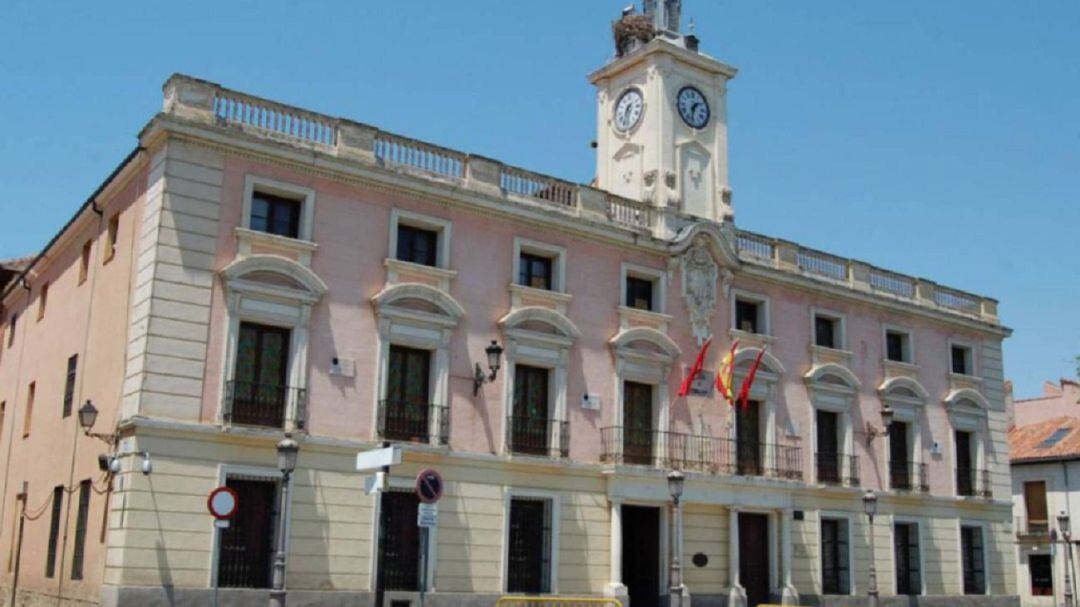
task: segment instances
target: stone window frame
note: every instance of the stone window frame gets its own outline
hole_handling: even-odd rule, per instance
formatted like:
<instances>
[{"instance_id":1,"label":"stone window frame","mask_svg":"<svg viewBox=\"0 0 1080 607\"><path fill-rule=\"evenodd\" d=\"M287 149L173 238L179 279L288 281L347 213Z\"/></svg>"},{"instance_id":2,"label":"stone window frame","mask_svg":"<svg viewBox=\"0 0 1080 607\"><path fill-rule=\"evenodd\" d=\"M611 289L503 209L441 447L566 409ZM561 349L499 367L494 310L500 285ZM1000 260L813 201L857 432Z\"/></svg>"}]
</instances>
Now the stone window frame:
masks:
<instances>
[{"instance_id":1,"label":"stone window frame","mask_svg":"<svg viewBox=\"0 0 1080 607\"><path fill-rule=\"evenodd\" d=\"M929 399L929 394L918 381L905 377L896 377L885 380L878 388L879 397L882 405L888 404L894 412L894 421L911 424L911 430L908 434L908 444L909 462L915 470L924 461L923 452L921 419ZM889 434L885 433L881 442L885 451L881 460L888 465L891 448ZM895 388L905 388L915 393L915 397L895 394ZM887 468L883 479L888 481L891 477ZM889 487L891 491L891 483L886 482ZM912 479L913 483L918 479Z\"/></svg>"},{"instance_id":2,"label":"stone window frame","mask_svg":"<svg viewBox=\"0 0 1080 607\"><path fill-rule=\"evenodd\" d=\"M989 554L990 527L985 520L967 519L962 517L957 519L956 524L957 535L956 540L957 553L960 557L960 566L958 570L959 596L986 596L993 595L990 591L991 584ZM962 527L979 527L982 540L982 553L984 585L983 593L969 595L964 592L964 571L963 566Z\"/></svg>"},{"instance_id":3,"label":"stone window frame","mask_svg":"<svg viewBox=\"0 0 1080 607\"><path fill-rule=\"evenodd\" d=\"M840 463L843 467L849 464L850 457L855 455L855 427L852 412L858 409L858 394L862 384L856 375L848 368L834 363L827 363L813 366L804 376L810 398L810 403L814 413L811 423L812 427L809 446L815 454L817 447L817 423L816 412L820 410L838 413L840 426L840 455L849 461ZM846 385L823 381L826 376L835 376L843 380ZM817 482L817 473L816 456L814 454L813 477ZM849 475L859 470L845 470Z\"/></svg>"},{"instance_id":4,"label":"stone window frame","mask_svg":"<svg viewBox=\"0 0 1080 607\"><path fill-rule=\"evenodd\" d=\"M626 262L622 262L620 266L620 292L619 299L621 308L630 308L629 303L626 299L627 279L631 277L652 281L654 287L652 297L652 310L642 310L634 309L635 312L641 312L657 314L666 314L667 298L666 271L662 269Z\"/></svg>"},{"instance_id":5,"label":"stone window frame","mask_svg":"<svg viewBox=\"0 0 1080 607\"><path fill-rule=\"evenodd\" d=\"M916 354L915 332L912 328L890 323L883 323L881 331L882 345L882 359L885 364L897 364L906 365L917 369L918 361ZM906 336L906 344L907 346L905 360L899 361L892 360L888 358L888 340L887 336L889 332L893 332L902 334Z\"/></svg>"},{"instance_id":6,"label":"stone window frame","mask_svg":"<svg viewBox=\"0 0 1080 607\"><path fill-rule=\"evenodd\" d=\"M977 391L965 388L949 392L943 400L950 424L949 444L952 470L956 470L957 458L956 431L972 432L972 447L975 451L973 461L973 466L976 472L989 468L989 458L987 454L987 441L990 435L988 423L989 402ZM970 496L959 496L955 472L951 477L953 495L962 499ZM974 479L975 487L979 487L981 479Z\"/></svg>"},{"instance_id":7,"label":"stone window frame","mask_svg":"<svg viewBox=\"0 0 1080 607\"><path fill-rule=\"evenodd\" d=\"M812 347L823 348L838 352L848 352L847 342L848 342L846 315L831 309L824 308L816 306L811 306L810 311L810 342ZM831 348L817 345L816 324L816 317L821 316L837 322L837 327L838 339L835 347Z\"/></svg>"},{"instance_id":8,"label":"stone window frame","mask_svg":"<svg viewBox=\"0 0 1080 607\"><path fill-rule=\"evenodd\" d=\"M979 368L977 356L977 349L974 342L965 339L949 338L947 341L947 347L948 363L947 372L950 377L957 377L967 379L975 379L979 378ZM952 369L952 349L954 346L966 349L968 354L966 361L969 365L969 373L955 373Z\"/></svg>"},{"instance_id":9,"label":"stone window frame","mask_svg":"<svg viewBox=\"0 0 1080 607\"><path fill-rule=\"evenodd\" d=\"M235 477L264 480L270 482L274 482L277 486L274 509L277 510L282 487L283 474L280 470L273 467L223 463L219 463L217 467L217 476L216 487L224 487L230 477ZM222 533L212 533L209 540L211 560L208 575L208 588L217 588ZM291 477L290 490L287 497L288 503L286 507L289 512L293 512L296 474ZM285 551L288 555L291 535L292 517L285 520ZM275 523L271 531L276 537L278 525L275 518Z\"/></svg>"},{"instance_id":10,"label":"stone window frame","mask_svg":"<svg viewBox=\"0 0 1080 607\"><path fill-rule=\"evenodd\" d=\"M316 201L316 194L314 189L250 173L245 175L243 199L239 228L276 239L291 241L313 242L314 220ZM256 191L297 200L301 203L300 219L297 238L267 234L255 231L250 228L252 200Z\"/></svg>"},{"instance_id":11,"label":"stone window frame","mask_svg":"<svg viewBox=\"0 0 1080 607\"><path fill-rule=\"evenodd\" d=\"M526 253L552 258L552 288L550 292L566 294L566 269L567 249L563 246L550 244L524 237L516 236L513 241L513 252L511 285L517 288L523 288L532 291L548 292L544 290L519 284L521 254Z\"/></svg>"},{"instance_id":12,"label":"stone window frame","mask_svg":"<svg viewBox=\"0 0 1080 607\"><path fill-rule=\"evenodd\" d=\"M235 260L220 271L224 285L226 307L225 346L220 373L221 389L216 418L218 424L224 424L224 409L228 382L234 380L241 322L251 322L290 329L289 360L287 373L288 387L306 389L311 309L328 289L325 283L308 268L295 261L275 255L256 255ZM297 391L289 389L285 416L285 430L295 430L306 425L307 420L297 420ZM245 279L249 274L267 272L286 277L305 290Z\"/></svg>"},{"instance_id":13,"label":"stone window frame","mask_svg":"<svg viewBox=\"0 0 1080 607\"><path fill-rule=\"evenodd\" d=\"M731 288L730 293L730 316L729 321L732 335L741 335L769 338L773 337L772 333L771 304L771 298L767 295L739 288ZM759 315L760 325L758 333L752 333L744 331L737 326L736 302L740 300L760 304Z\"/></svg>"},{"instance_id":14,"label":"stone window frame","mask_svg":"<svg viewBox=\"0 0 1080 607\"><path fill-rule=\"evenodd\" d=\"M670 379L673 368L678 364L681 352L677 344L665 334L655 329L643 327L636 327L621 331L609 341L615 361L616 384L613 402L614 412L611 426L624 427L624 387L626 382L634 382L652 386L652 408L653 430L660 433L661 440L653 441L654 457L658 457L666 451L666 433L670 431L671 402L670 393ZM661 351L653 352L632 348L633 343L645 341Z\"/></svg>"},{"instance_id":15,"label":"stone window frame","mask_svg":"<svg viewBox=\"0 0 1080 607\"><path fill-rule=\"evenodd\" d=\"M379 533L381 514L382 490L372 493L373 497L371 508L371 539L369 547L369 562L368 571L373 589L378 573L379 550L381 537ZM431 592L435 590L435 578L438 548L438 525L428 529L428 540L425 564L426 574L425 578L426 586L425 592ZM388 489L415 491L415 479L411 477L395 476L387 474L386 481ZM414 594L407 591L387 591L387 593L407 595Z\"/></svg>"},{"instance_id":16,"label":"stone window frame","mask_svg":"<svg viewBox=\"0 0 1080 607\"><path fill-rule=\"evenodd\" d=\"M849 590L847 594L835 594L825 595L823 589L823 582L819 582L819 593L823 596L858 596L857 583L855 561L856 563L855 524L859 516L849 511L829 510L821 510L818 514L818 548L816 558L816 568L820 573L822 566L821 552L822 546L820 529L823 519L838 520L846 521L846 526L848 546L848 572Z\"/></svg>"},{"instance_id":17,"label":"stone window frame","mask_svg":"<svg viewBox=\"0 0 1080 607\"><path fill-rule=\"evenodd\" d=\"M765 444L762 464L767 470L775 458L775 447L778 443L776 417L777 419L778 399L782 392L783 378L787 371L777 358L766 350L763 355L761 365L756 373L754 382L751 386L748 399L760 402L762 406L759 411L759 428L765 432L758 440ZM744 363L752 364L761 348L755 346L738 348L733 360L733 384L740 387L748 374L748 369L739 367ZM732 441L737 441L737 425L733 412L729 418L728 438Z\"/></svg>"},{"instance_id":18,"label":"stone window frame","mask_svg":"<svg viewBox=\"0 0 1080 607\"><path fill-rule=\"evenodd\" d=\"M444 270L450 270L450 260L452 232L452 224L450 220L403 209L393 208L390 215L389 232L389 247L387 259L402 264L407 264L411 267L422 265L397 259L398 231L399 225L403 225L436 232L437 236L436 251L436 266L421 266L425 268L434 268Z\"/></svg>"},{"instance_id":19,"label":"stone window frame","mask_svg":"<svg viewBox=\"0 0 1080 607\"><path fill-rule=\"evenodd\" d=\"M581 336L580 332L570 319L558 311L542 307L535 306L516 309L498 321L504 335L504 360L502 373L503 391L501 418L501 431L496 453L511 454L506 439L509 419L513 412L516 365L519 363L549 369L549 419L561 422L568 422L568 370L570 351ZM529 322L541 322L551 327L555 333L533 331L520 326ZM561 437L559 432L551 432L549 439L554 454L565 447L559 443ZM514 457L529 457L516 453Z\"/></svg>"},{"instance_id":20,"label":"stone window frame","mask_svg":"<svg viewBox=\"0 0 1080 607\"><path fill-rule=\"evenodd\" d=\"M549 557L549 590L541 595L559 595L559 557L561 525L561 492L557 491L528 488L520 488L512 486L503 486L502 507L503 519L501 532L502 536L500 556L500 593L509 594L507 589L509 578L509 547L510 513L511 503L514 498L537 499L547 500L551 508L551 535L549 543L550 552Z\"/></svg>"},{"instance_id":21,"label":"stone window frame","mask_svg":"<svg viewBox=\"0 0 1080 607\"><path fill-rule=\"evenodd\" d=\"M432 444L438 441L442 414L450 415L450 342L453 333L465 315L465 309L449 294L432 286L418 283L388 285L371 299L375 314L378 341L371 413L371 436L373 440L381 440L378 435L380 404L386 397L388 386L390 347L396 345L431 351L429 405L434 405L438 414L429 416L429 439ZM393 305L397 302L410 299L423 301L441 311L437 313Z\"/></svg>"},{"instance_id":22,"label":"stone window frame","mask_svg":"<svg viewBox=\"0 0 1080 607\"><path fill-rule=\"evenodd\" d=\"M926 548L926 539L925 526L921 518L913 516L901 515L893 515L889 527L890 543L889 558L891 563L893 594L897 596L910 596L897 594L897 569L895 555L896 538L895 529L896 524L914 524L917 531L919 554L919 574L921 585L918 594L913 596L927 596Z\"/></svg>"}]
</instances>

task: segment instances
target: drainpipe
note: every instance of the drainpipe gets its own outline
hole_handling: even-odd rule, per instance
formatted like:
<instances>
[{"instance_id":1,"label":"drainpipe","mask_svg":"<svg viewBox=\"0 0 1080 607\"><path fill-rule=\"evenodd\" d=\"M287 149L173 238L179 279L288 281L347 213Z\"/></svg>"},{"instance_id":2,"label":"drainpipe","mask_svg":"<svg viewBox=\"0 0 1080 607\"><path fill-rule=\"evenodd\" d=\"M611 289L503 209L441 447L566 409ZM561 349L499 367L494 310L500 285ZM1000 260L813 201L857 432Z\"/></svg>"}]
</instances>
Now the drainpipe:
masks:
<instances>
[{"instance_id":1,"label":"drainpipe","mask_svg":"<svg viewBox=\"0 0 1080 607\"><path fill-rule=\"evenodd\" d=\"M1065 500L1065 513L1072 520L1071 514L1070 485L1067 460L1062 460ZM1075 563L1073 559L1073 547L1071 542L1066 542L1064 546L1066 551L1065 556L1065 567L1069 569L1069 572L1073 580L1077 580L1075 567Z\"/></svg>"}]
</instances>

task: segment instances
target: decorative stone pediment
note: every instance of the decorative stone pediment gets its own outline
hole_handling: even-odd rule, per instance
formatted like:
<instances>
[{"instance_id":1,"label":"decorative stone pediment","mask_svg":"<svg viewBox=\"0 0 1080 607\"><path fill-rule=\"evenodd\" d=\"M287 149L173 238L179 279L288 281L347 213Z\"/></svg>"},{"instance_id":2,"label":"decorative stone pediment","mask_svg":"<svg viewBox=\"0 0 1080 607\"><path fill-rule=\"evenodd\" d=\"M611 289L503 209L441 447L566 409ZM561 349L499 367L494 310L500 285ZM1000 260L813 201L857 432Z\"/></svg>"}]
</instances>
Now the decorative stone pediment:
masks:
<instances>
[{"instance_id":1,"label":"decorative stone pediment","mask_svg":"<svg viewBox=\"0 0 1080 607\"><path fill-rule=\"evenodd\" d=\"M220 273L228 288L231 292L257 295L282 300L293 300L310 304L318 301L327 290L326 284L309 268L292 259L276 255L253 255L235 260L223 268Z\"/></svg>"},{"instance_id":2,"label":"decorative stone pediment","mask_svg":"<svg viewBox=\"0 0 1080 607\"><path fill-rule=\"evenodd\" d=\"M681 352L677 344L665 334L654 329L642 327L637 327L621 331L609 340L610 345L617 356L655 361L660 363L671 364L678 360Z\"/></svg>"},{"instance_id":3,"label":"decorative stone pediment","mask_svg":"<svg viewBox=\"0 0 1080 607\"><path fill-rule=\"evenodd\" d=\"M499 325L508 335L529 340L545 341L567 347L580 336L580 332L571 320L559 311L543 307L534 306L516 309L499 320Z\"/></svg>"},{"instance_id":4,"label":"decorative stone pediment","mask_svg":"<svg viewBox=\"0 0 1080 607\"><path fill-rule=\"evenodd\" d=\"M371 299L377 315L384 317L394 317L400 320L412 320L428 324L455 326L465 314L464 308L449 294L430 285L419 283L403 283L387 286Z\"/></svg>"},{"instance_id":5,"label":"decorative stone pediment","mask_svg":"<svg viewBox=\"0 0 1080 607\"><path fill-rule=\"evenodd\" d=\"M733 249L720 229L711 224L698 223L689 226L680 232L671 248L672 260L677 259L681 274L682 292L692 332L700 345L712 334L713 319L718 306L718 286L726 298L730 294L731 268L738 267L739 262Z\"/></svg>"}]
</instances>

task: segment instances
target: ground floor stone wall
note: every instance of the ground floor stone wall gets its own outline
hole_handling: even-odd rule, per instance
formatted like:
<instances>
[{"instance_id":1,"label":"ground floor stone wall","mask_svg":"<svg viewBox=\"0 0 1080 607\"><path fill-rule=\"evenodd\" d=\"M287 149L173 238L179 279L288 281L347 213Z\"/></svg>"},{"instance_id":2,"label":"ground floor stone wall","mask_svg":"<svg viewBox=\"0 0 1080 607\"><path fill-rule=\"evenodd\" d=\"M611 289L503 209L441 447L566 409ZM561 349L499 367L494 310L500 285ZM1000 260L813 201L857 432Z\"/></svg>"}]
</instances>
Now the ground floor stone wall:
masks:
<instances>
[{"instance_id":1,"label":"ground floor stone wall","mask_svg":"<svg viewBox=\"0 0 1080 607\"><path fill-rule=\"evenodd\" d=\"M529 457L457 454L434 448L407 448L403 463L391 469L391 488L406 489L421 468L436 467L446 480L434 541L432 589L424 603L437 607L489 605L506 592L508 504L514 497L545 498L553 505L550 543L551 591L562 595L615 596L626 602L633 580L621 579L625 542L634 551L637 542L612 521L632 507L658 509L659 588L667 588L671 513L665 470L636 467L609 468ZM796 598L803 604L861 605L871 560L869 528L858 489L814 487L791 481L688 475L683 500L681 561L690 602L699 607L737 607L739 574L732 558L741 512L768 516L767 574L774 601ZM204 605L215 576L217 551L213 522L206 509L206 494L231 476L277 479L273 436L196 432L178 429L152 429L128 439L131 449L151 452L155 469L149 477L134 469L121 474L111 499L103 605ZM357 447L305 439L292 485L288 539L288 584L291 605L372 605L378 542L379 501L364 491L364 474L354 471ZM883 600L882 605L1016 605L1015 553L1008 505L983 501L883 494L874 527L875 559L883 598L895 594L891 524L899 519L920 525L925 597ZM824 517L843 517L850 525L851 597L821 597L820 522ZM988 597L962 597L959 521L985 527ZM222 605L264 604L266 591L222 589ZM417 599L408 593L386 593L405 599Z\"/></svg>"}]
</instances>

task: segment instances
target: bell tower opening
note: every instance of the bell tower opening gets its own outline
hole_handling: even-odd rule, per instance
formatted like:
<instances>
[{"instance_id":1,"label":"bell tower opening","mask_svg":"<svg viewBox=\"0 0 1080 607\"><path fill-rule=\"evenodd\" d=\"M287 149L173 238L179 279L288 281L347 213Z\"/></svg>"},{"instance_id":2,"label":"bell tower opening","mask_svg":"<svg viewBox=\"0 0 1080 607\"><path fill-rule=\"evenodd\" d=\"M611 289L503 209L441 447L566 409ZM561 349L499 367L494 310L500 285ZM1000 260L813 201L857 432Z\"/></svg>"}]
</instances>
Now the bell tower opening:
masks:
<instances>
[{"instance_id":1,"label":"bell tower opening","mask_svg":"<svg viewBox=\"0 0 1080 607\"><path fill-rule=\"evenodd\" d=\"M704 219L720 222L734 220L728 176L726 96L727 83L738 70L700 52L695 35L681 33L682 0L645 0L641 14L631 5L613 25L616 51L614 59L588 77L597 90L598 123L597 150L597 187L625 197L647 202L658 208L669 208Z\"/></svg>"}]
</instances>

